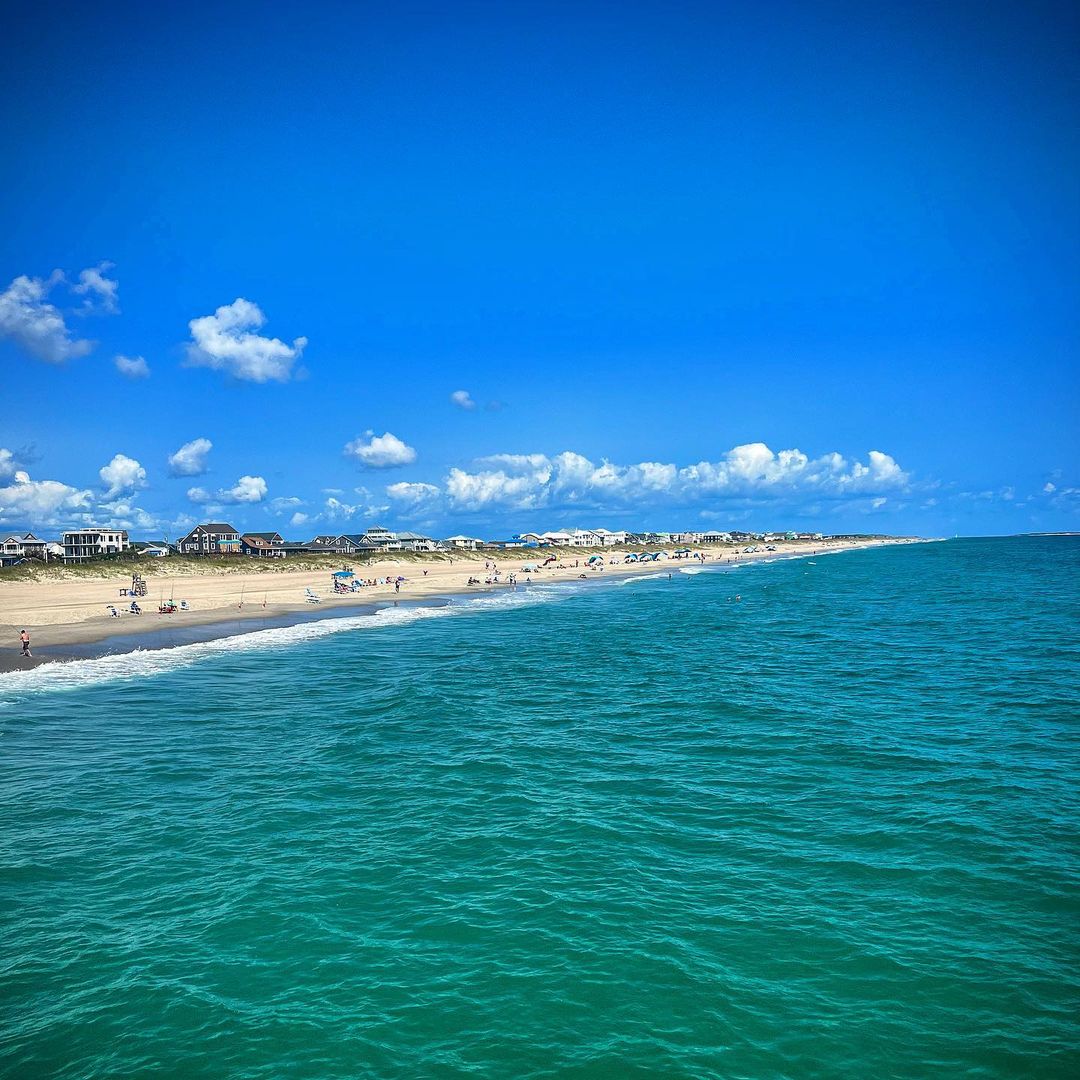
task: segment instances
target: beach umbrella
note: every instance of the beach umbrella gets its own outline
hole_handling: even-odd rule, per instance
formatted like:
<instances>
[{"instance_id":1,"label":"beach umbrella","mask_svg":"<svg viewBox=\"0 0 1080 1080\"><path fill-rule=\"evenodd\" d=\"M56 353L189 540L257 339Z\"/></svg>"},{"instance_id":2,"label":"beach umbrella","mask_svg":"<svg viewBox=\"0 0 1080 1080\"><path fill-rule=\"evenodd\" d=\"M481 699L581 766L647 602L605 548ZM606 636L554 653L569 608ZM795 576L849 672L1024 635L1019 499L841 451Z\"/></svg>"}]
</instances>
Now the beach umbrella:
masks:
<instances>
[{"instance_id":1,"label":"beach umbrella","mask_svg":"<svg viewBox=\"0 0 1080 1080\"><path fill-rule=\"evenodd\" d=\"M354 574L352 571L344 570L333 572L332 576L336 578L350 578L354 576Z\"/></svg>"},{"instance_id":2,"label":"beach umbrella","mask_svg":"<svg viewBox=\"0 0 1080 1080\"><path fill-rule=\"evenodd\" d=\"M590 557L586 562L590 564L598 561L603 563L603 556L597 554Z\"/></svg>"}]
</instances>

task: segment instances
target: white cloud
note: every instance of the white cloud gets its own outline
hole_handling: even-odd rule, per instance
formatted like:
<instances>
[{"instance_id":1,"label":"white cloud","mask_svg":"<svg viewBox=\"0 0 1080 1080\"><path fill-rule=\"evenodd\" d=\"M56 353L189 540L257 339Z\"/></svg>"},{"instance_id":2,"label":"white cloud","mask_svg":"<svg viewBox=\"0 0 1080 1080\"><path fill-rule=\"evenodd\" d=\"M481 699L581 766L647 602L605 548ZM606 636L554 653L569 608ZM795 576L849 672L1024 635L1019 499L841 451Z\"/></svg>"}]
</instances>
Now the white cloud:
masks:
<instances>
[{"instance_id":1,"label":"white cloud","mask_svg":"<svg viewBox=\"0 0 1080 1080\"><path fill-rule=\"evenodd\" d=\"M114 267L111 262L102 262L97 267L84 269L80 272L78 283L72 286L72 292L85 297L82 313L118 314L118 281L106 277L106 272Z\"/></svg>"},{"instance_id":2,"label":"white cloud","mask_svg":"<svg viewBox=\"0 0 1080 1080\"><path fill-rule=\"evenodd\" d=\"M8 337L28 353L44 361L57 364L89 353L94 346L90 340L73 338L61 312L47 298L52 289L64 279L62 271L55 271L48 279L33 278L23 275L15 278L4 292L0 294L0 337Z\"/></svg>"},{"instance_id":3,"label":"white cloud","mask_svg":"<svg viewBox=\"0 0 1080 1080\"><path fill-rule=\"evenodd\" d=\"M477 407L475 402L467 390L457 390L451 393L450 398L451 402L457 406L465 410L473 410Z\"/></svg>"},{"instance_id":4,"label":"white cloud","mask_svg":"<svg viewBox=\"0 0 1080 1080\"><path fill-rule=\"evenodd\" d=\"M276 513L283 513L296 507L304 505L304 501L294 496L292 497L278 497L272 500L269 505L272 511Z\"/></svg>"},{"instance_id":5,"label":"white cloud","mask_svg":"<svg viewBox=\"0 0 1080 1080\"><path fill-rule=\"evenodd\" d=\"M339 518L349 518L362 511L363 507L360 505L348 504L333 496L326 498L325 505L326 511L325 516L330 519Z\"/></svg>"},{"instance_id":6,"label":"white cloud","mask_svg":"<svg viewBox=\"0 0 1080 1080\"><path fill-rule=\"evenodd\" d=\"M113 361L118 371L126 377L133 379L147 378L150 374L150 370L146 361L142 356L132 357L117 355Z\"/></svg>"},{"instance_id":7,"label":"white cloud","mask_svg":"<svg viewBox=\"0 0 1080 1080\"><path fill-rule=\"evenodd\" d=\"M124 499L99 503L93 516L97 519L105 518L112 527L123 529L137 529L149 531L160 529L163 523L159 518L142 508L133 505Z\"/></svg>"},{"instance_id":8,"label":"white cloud","mask_svg":"<svg viewBox=\"0 0 1080 1080\"><path fill-rule=\"evenodd\" d=\"M1053 483L1048 481L1045 484L1043 488L1043 492L1047 494L1053 494L1057 490L1057 486Z\"/></svg>"},{"instance_id":9,"label":"white cloud","mask_svg":"<svg viewBox=\"0 0 1080 1080\"><path fill-rule=\"evenodd\" d=\"M200 437L182 445L179 449L169 456L168 461L170 471L173 476L196 476L204 474L207 470L206 457L213 445L209 439Z\"/></svg>"},{"instance_id":10,"label":"white cloud","mask_svg":"<svg viewBox=\"0 0 1080 1080\"><path fill-rule=\"evenodd\" d=\"M99 475L107 487L106 498L113 498L122 492L145 486L146 478L146 471L137 460L118 453L110 462L99 470Z\"/></svg>"},{"instance_id":11,"label":"white cloud","mask_svg":"<svg viewBox=\"0 0 1080 1080\"><path fill-rule=\"evenodd\" d=\"M91 491L78 489L54 480L33 481L26 472L21 470L14 473L13 483L9 486L0 488L0 522L25 523L34 526L54 525L59 523L67 513L90 506L93 496Z\"/></svg>"},{"instance_id":12,"label":"white cloud","mask_svg":"<svg viewBox=\"0 0 1080 1080\"><path fill-rule=\"evenodd\" d=\"M572 451L550 457L541 454L493 456L479 460L475 472L453 467L446 478L446 493L453 507L471 511L494 506L522 510L577 504L598 507L621 502L630 504L645 497L690 504L714 498L737 499L804 499L812 497L836 498L861 495L873 496L906 489L910 479L891 456L875 450L868 453L867 462L849 462L835 452L813 460L797 449L774 452L762 442L734 447L715 462L705 461L684 467L658 462L643 462L624 466L605 461L598 464Z\"/></svg>"},{"instance_id":13,"label":"white cloud","mask_svg":"<svg viewBox=\"0 0 1080 1080\"><path fill-rule=\"evenodd\" d=\"M296 337L291 346L276 338L268 338L253 332L265 325L266 317L257 305L239 297L232 304L219 307L214 314L193 319L188 323L193 341L188 346L188 364L225 371L238 379L260 383L271 381L287 382L292 376L292 368L308 342L306 337Z\"/></svg>"},{"instance_id":14,"label":"white cloud","mask_svg":"<svg viewBox=\"0 0 1080 1080\"><path fill-rule=\"evenodd\" d=\"M295 527L305 524L308 520L308 515L301 512L295 512L290 519L290 524Z\"/></svg>"},{"instance_id":15,"label":"white cloud","mask_svg":"<svg viewBox=\"0 0 1080 1080\"><path fill-rule=\"evenodd\" d=\"M267 483L262 477L246 475L240 477L236 484L231 488L219 490L211 493L202 488L194 487L188 490L187 495L191 502L221 504L246 504L262 502L267 493Z\"/></svg>"},{"instance_id":16,"label":"white cloud","mask_svg":"<svg viewBox=\"0 0 1080 1080\"><path fill-rule=\"evenodd\" d=\"M328 497L325 502L325 510L321 517L331 521L343 518L349 519L355 516L373 517L385 512L389 507L385 505L379 506L364 504L348 504L334 497Z\"/></svg>"},{"instance_id":17,"label":"white cloud","mask_svg":"<svg viewBox=\"0 0 1080 1080\"><path fill-rule=\"evenodd\" d=\"M441 494L440 488L432 484L419 482L400 482L386 486L386 493L391 499L414 507L431 502Z\"/></svg>"},{"instance_id":18,"label":"white cloud","mask_svg":"<svg viewBox=\"0 0 1080 1080\"><path fill-rule=\"evenodd\" d=\"M15 458L13 452L5 448L0 448L0 478L6 478L13 475L16 467Z\"/></svg>"},{"instance_id":19,"label":"white cloud","mask_svg":"<svg viewBox=\"0 0 1080 1080\"><path fill-rule=\"evenodd\" d=\"M389 432L377 437L371 430L364 432L364 437L358 438L348 443L343 450L345 454L354 458L365 467L375 469L400 467L414 463L417 459L417 451Z\"/></svg>"}]
</instances>

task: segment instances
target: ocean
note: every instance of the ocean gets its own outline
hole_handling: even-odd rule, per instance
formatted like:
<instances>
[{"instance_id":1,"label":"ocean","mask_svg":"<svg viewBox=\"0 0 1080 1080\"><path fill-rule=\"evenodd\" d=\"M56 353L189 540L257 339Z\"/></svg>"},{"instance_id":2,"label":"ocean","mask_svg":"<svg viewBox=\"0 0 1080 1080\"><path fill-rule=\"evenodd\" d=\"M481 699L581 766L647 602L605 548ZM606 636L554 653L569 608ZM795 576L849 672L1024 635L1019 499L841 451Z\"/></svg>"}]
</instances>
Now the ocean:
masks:
<instances>
[{"instance_id":1,"label":"ocean","mask_svg":"<svg viewBox=\"0 0 1080 1080\"><path fill-rule=\"evenodd\" d=\"M1072 1077L1080 1075L1080 537L954 540L786 560L741 568L545 587L288 629L0 676L0 1075L7 1077L335 1078L340 1077Z\"/></svg>"}]
</instances>

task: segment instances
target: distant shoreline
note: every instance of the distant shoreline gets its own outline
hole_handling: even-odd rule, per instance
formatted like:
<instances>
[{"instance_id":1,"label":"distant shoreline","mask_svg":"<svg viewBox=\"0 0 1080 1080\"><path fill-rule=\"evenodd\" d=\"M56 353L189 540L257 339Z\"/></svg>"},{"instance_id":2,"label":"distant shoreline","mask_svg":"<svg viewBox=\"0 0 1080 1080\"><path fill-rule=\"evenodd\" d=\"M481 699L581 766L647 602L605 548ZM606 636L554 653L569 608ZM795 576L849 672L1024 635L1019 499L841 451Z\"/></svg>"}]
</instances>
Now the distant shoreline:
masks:
<instances>
[{"instance_id":1,"label":"distant shoreline","mask_svg":"<svg viewBox=\"0 0 1080 1080\"><path fill-rule=\"evenodd\" d=\"M175 597L192 596L192 610L166 615L157 614L157 599L150 594L139 601L146 614L115 619L103 614L108 604L126 608L129 599L118 596L120 579L62 580L0 584L0 631L6 626L11 645L0 651L0 674L75 659L86 659L144 649L162 649L276 628L298 627L298 637L306 623L348 616L373 615L391 606L442 606L455 597L489 594L509 588L505 581L511 570L517 574L519 589L559 582L624 578L645 574L674 573L688 566L731 568L764 561L918 542L915 538L836 542L785 542L769 553L700 547L705 562L689 558L643 563L626 563L589 570L584 565L590 553L563 549L555 553L563 564L527 575L519 567L541 559L534 551L516 552L498 557L500 584L486 584L485 557L458 558L429 567L425 577L423 564L393 560L358 566L357 576L383 578L401 573L407 578L400 593L388 585L370 586L346 595L336 595L328 589L330 570L294 571L256 567L252 573L215 573L175 578ZM27 661L18 654L17 634L24 624L31 633L33 658ZM306 587L318 592L323 601L316 605L303 601ZM41 608L51 621L35 623L33 604ZM605 553L605 558L623 559L628 552ZM468 578L480 578L480 585L467 585ZM151 593L160 583L160 579L152 581Z\"/></svg>"}]
</instances>

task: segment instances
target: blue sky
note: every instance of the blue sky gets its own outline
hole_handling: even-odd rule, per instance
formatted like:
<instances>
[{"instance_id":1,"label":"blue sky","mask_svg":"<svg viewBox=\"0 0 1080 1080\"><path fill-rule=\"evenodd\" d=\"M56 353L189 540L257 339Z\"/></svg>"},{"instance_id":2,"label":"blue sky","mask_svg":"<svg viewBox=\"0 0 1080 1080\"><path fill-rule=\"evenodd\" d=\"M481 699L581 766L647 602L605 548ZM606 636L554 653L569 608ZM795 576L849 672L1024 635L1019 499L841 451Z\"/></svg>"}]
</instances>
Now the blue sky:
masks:
<instances>
[{"instance_id":1,"label":"blue sky","mask_svg":"<svg viewBox=\"0 0 1080 1080\"><path fill-rule=\"evenodd\" d=\"M135 536L172 535L207 517L302 538L374 524L493 537L536 527L791 527L946 535L1080 528L1078 132L1075 5L645 4L269 5L218 9L56 5L9 15L0 47L6 90L0 129L0 529L46 532L89 521L127 523Z\"/></svg>"}]
</instances>

